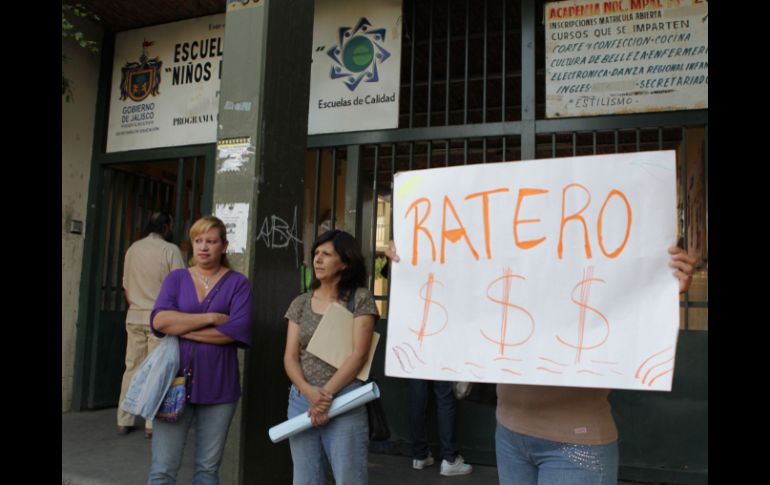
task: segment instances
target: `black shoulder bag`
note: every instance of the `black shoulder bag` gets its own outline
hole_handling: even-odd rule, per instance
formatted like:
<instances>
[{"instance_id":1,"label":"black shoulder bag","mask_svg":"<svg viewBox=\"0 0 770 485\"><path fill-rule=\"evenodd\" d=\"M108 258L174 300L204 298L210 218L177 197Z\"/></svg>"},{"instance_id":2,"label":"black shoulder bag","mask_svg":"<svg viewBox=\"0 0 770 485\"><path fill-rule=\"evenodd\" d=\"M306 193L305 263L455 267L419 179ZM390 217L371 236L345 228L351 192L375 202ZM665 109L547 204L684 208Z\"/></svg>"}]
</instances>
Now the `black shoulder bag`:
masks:
<instances>
[{"instance_id":1,"label":"black shoulder bag","mask_svg":"<svg viewBox=\"0 0 770 485\"><path fill-rule=\"evenodd\" d=\"M377 398L366 403L367 415L368 415L369 437L370 441L387 441L390 437L390 431L387 422L381 398ZM354 314L355 294L354 290L349 297L347 304L347 309ZM377 383L371 372L367 383L372 382Z\"/></svg>"}]
</instances>

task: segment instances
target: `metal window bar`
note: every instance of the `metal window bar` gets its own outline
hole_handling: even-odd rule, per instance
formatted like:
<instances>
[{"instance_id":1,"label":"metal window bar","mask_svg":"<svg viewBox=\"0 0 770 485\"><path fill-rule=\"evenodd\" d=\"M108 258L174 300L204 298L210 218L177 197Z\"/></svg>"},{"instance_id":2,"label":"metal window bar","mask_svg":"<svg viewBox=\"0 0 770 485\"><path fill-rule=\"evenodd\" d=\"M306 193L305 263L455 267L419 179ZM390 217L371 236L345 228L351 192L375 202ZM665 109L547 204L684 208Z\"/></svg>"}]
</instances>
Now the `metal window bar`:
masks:
<instances>
[{"instance_id":1,"label":"metal window bar","mask_svg":"<svg viewBox=\"0 0 770 485\"><path fill-rule=\"evenodd\" d=\"M183 235L186 234L189 229L189 225L199 217L198 210L198 163L201 158L195 157L193 160L193 164L192 183L190 189L192 191L192 195L190 198L190 215L189 224L184 228Z\"/></svg>"},{"instance_id":2,"label":"metal window bar","mask_svg":"<svg viewBox=\"0 0 770 485\"><path fill-rule=\"evenodd\" d=\"M682 210L683 214L682 223L682 229L683 247L685 250L689 247L688 234L689 220L688 202L689 196L688 192L687 173L688 152L687 141L687 127L681 127L682 165L682 174L681 178L682 196ZM684 294L683 302L684 304L684 322L685 330L689 330L689 291Z\"/></svg>"},{"instance_id":3,"label":"metal window bar","mask_svg":"<svg viewBox=\"0 0 770 485\"><path fill-rule=\"evenodd\" d=\"M332 149L332 161L331 184L331 204L330 202L331 213L330 218L331 216L331 230L336 229L336 212L337 190L337 149L336 147Z\"/></svg>"},{"instance_id":4,"label":"metal window bar","mask_svg":"<svg viewBox=\"0 0 770 485\"><path fill-rule=\"evenodd\" d=\"M469 6L470 0L465 0L466 11L465 20L465 56L464 89L464 97L463 124L468 124L468 90L469 68L469 27L470 21ZM467 162L467 156L466 158L466 164ZM467 144L466 149L467 151Z\"/></svg>"},{"instance_id":5,"label":"metal window bar","mask_svg":"<svg viewBox=\"0 0 770 485\"><path fill-rule=\"evenodd\" d=\"M487 62L488 31L487 0L484 0L483 5L483 82L483 97L482 123L486 123L487 119Z\"/></svg>"},{"instance_id":6,"label":"metal window bar","mask_svg":"<svg viewBox=\"0 0 770 485\"><path fill-rule=\"evenodd\" d=\"M416 29L415 31L416 23L416 1L412 1L412 12L411 21L412 25L411 40L411 57L410 80L410 101L409 124L410 129L414 126L414 81L415 59Z\"/></svg>"},{"instance_id":7,"label":"metal window bar","mask_svg":"<svg viewBox=\"0 0 770 485\"><path fill-rule=\"evenodd\" d=\"M125 300L122 296L122 286L123 266L122 261L123 255L126 249L126 231L128 224L129 195L134 192L130 189L136 177L124 175L123 194L121 209L121 214L117 244L117 250L115 255L116 263L116 273L114 287L114 297L112 309L124 309Z\"/></svg>"},{"instance_id":8,"label":"metal window bar","mask_svg":"<svg viewBox=\"0 0 770 485\"><path fill-rule=\"evenodd\" d=\"M374 294L375 290L375 282L376 252L377 238L376 233L378 217L377 216L378 203L377 194L378 175L379 151L379 145L374 145L374 161L372 181L372 212L371 219L372 223L371 242L371 254L372 254L370 271L369 286L370 291Z\"/></svg>"},{"instance_id":9,"label":"metal window bar","mask_svg":"<svg viewBox=\"0 0 770 485\"><path fill-rule=\"evenodd\" d=\"M392 196L393 192L393 184L394 176L396 172L396 145L392 143L391 148L391 158L390 183L391 201L393 200ZM389 298L391 294L391 284L392 278L390 278L390 272L389 274L387 288L387 300L389 305ZM392 232L394 215L394 211L392 210L390 211L389 226L391 229L391 240L392 238ZM386 312L386 319L389 314L389 306L386 306L388 312Z\"/></svg>"},{"instance_id":10,"label":"metal window bar","mask_svg":"<svg viewBox=\"0 0 770 485\"><path fill-rule=\"evenodd\" d=\"M431 127L432 109L432 90L433 54L433 0L431 0L429 6L429 34L428 65L428 85L427 108L427 114L426 118L427 126Z\"/></svg>"},{"instance_id":11,"label":"metal window bar","mask_svg":"<svg viewBox=\"0 0 770 485\"><path fill-rule=\"evenodd\" d=\"M173 232L176 241L180 241L182 237L183 221L184 215L183 204L186 186L185 159L179 157L178 162L176 188L176 197Z\"/></svg>"},{"instance_id":12,"label":"metal window bar","mask_svg":"<svg viewBox=\"0 0 770 485\"><path fill-rule=\"evenodd\" d=\"M445 93L445 126L449 126L450 98L450 77L451 73L450 68L450 62L451 56L450 52L451 42L451 2L447 2L446 45L446 70Z\"/></svg>"},{"instance_id":13,"label":"metal window bar","mask_svg":"<svg viewBox=\"0 0 770 485\"><path fill-rule=\"evenodd\" d=\"M314 203L313 214L313 220L312 239L315 240L318 229L319 223L320 197L321 171L322 149L316 149L315 172ZM314 256L311 253L311 260Z\"/></svg>"},{"instance_id":14,"label":"metal window bar","mask_svg":"<svg viewBox=\"0 0 770 485\"><path fill-rule=\"evenodd\" d=\"M505 103L506 99L506 78L507 74L506 67L506 46L507 42L506 27L506 0L502 0L502 12L501 16L502 20L502 66L501 71L502 75L501 92L501 122L506 122L506 107ZM505 137L503 140L503 150L505 153Z\"/></svg>"},{"instance_id":15,"label":"metal window bar","mask_svg":"<svg viewBox=\"0 0 770 485\"><path fill-rule=\"evenodd\" d=\"M104 231L105 250L102 256L103 268L101 289L100 308L103 310L107 308L108 296L108 278L110 266L110 261L109 257L110 253L109 249L111 239L110 235L112 231L112 218L108 215L112 213L115 195L115 191L113 186L115 175L111 169L106 169L104 175L104 189L106 193L104 197L106 204L104 215L105 220Z\"/></svg>"},{"instance_id":16,"label":"metal window bar","mask_svg":"<svg viewBox=\"0 0 770 485\"><path fill-rule=\"evenodd\" d=\"M704 184L705 208L706 216L705 221L706 227L706 231L708 234L708 168L708 125L704 125L704 130Z\"/></svg>"}]
</instances>

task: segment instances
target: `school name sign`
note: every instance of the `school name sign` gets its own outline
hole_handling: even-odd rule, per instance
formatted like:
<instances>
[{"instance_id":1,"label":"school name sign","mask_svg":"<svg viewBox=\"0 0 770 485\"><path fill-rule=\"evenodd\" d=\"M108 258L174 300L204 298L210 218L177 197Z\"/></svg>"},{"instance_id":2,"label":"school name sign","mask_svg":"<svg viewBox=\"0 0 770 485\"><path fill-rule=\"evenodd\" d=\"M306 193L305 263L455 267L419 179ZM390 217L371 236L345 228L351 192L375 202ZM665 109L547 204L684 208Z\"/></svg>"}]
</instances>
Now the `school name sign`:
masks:
<instances>
[{"instance_id":1,"label":"school name sign","mask_svg":"<svg viewBox=\"0 0 770 485\"><path fill-rule=\"evenodd\" d=\"M214 142L216 140L220 81L224 43L225 13L123 32L116 35L106 152L113 152Z\"/></svg>"},{"instance_id":2,"label":"school name sign","mask_svg":"<svg viewBox=\"0 0 770 485\"><path fill-rule=\"evenodd\" d=\"M671 390L679 322L678 283L668 265L668 248L676 242L675 151L661 151L441 168L396 173L394 188L394 238L401 260L391 268L392 281L385 368L388 376L440 380L654 390Z\"/></svg>"},{"instance_id":3,"label":"school name sign","mask_svg":"<svg viewBox=\"0 0 770 485\"><path fill-rule=\"evenodd\" d=\"M602 1L573 0L546 4L545 16L546 32L546 116L550 118L708 108L708 2L704 0L622 0Z\"/></svg>"}]
</instances>

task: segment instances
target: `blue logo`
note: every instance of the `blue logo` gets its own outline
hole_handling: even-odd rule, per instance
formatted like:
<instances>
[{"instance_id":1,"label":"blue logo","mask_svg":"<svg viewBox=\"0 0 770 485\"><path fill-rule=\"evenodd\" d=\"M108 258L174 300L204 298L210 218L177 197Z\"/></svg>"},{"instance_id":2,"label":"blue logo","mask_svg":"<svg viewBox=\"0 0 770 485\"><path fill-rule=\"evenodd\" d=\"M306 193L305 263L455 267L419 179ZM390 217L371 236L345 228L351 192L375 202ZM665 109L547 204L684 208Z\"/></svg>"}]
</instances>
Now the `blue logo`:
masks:
<instances>
[{"instance_id":1,"label":"blue logo","mask_svg":"<svg viewBox=\"0 0 770 485\"><path fill-rule=\"evenodd\" d=\"M161 80L161 73L162 61L157 57L149 59L146 53L147 48L155 43L144 41L142 51L139 62L129 62L121 69L122 75L120 87L121 95L119 100L124 100L128 97L134 101L138 102L143 100L151 94L155 96L159 94L159 88Z\"/></svg>"},{"instance_id":2,"label":"blue logo","mask_svg":"<svg viewBox=\"0 0 770 485\"><path fill-rule=\"evenodd\" d=\"M379 64L384 63L391 55L382 45L386 36L386 28L371 29L371 23L363 16L354 27L339 27L339 42L328 50L327 55L337 64L332 66L330 74L330 79L341 79L350 91L354 91L361 82L379 82L378 69Z\"/></svg>"}]
</instances>

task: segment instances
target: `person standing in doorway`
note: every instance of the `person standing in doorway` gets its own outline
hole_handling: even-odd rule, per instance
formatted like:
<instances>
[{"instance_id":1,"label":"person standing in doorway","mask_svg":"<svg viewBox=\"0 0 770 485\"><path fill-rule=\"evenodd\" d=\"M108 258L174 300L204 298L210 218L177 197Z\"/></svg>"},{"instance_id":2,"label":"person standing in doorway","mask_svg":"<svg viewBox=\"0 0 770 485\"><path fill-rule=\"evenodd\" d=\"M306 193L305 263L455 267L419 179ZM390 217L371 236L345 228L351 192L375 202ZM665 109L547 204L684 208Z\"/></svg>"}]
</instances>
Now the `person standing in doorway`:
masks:
<instances>
[{"instance_id":1,"label":"person standing in doorway","mask_svg":"<svg viewBox=\"0 0 770 485\"><path fill-rule=\"evenodd\" d=\"M123 401L135 372L150 352L157 346L159 339L152 335L150 328L150 316L164 279L172 270L185 267L180 249L171 242L173 221L169 214L157 211L151 215L145 230L145 237L133 243L127 251L124 264L123 287L129 305L126 318L127 341L124 372L119 403ZM119 407L117 413L117 429L119 435L125 435L134 429L136 417L124 411ZM152 438L152 421L145 421L145 438Z\"/></svg>"}]
</instances>

